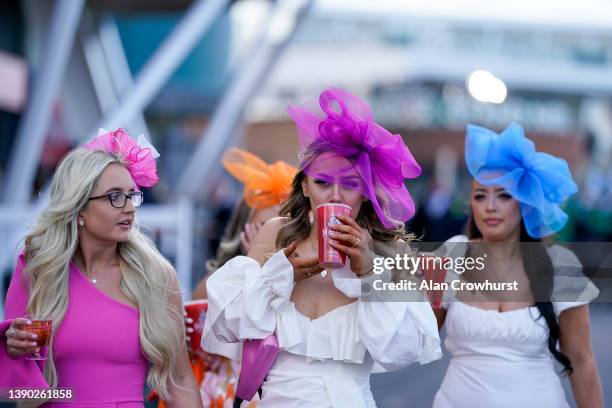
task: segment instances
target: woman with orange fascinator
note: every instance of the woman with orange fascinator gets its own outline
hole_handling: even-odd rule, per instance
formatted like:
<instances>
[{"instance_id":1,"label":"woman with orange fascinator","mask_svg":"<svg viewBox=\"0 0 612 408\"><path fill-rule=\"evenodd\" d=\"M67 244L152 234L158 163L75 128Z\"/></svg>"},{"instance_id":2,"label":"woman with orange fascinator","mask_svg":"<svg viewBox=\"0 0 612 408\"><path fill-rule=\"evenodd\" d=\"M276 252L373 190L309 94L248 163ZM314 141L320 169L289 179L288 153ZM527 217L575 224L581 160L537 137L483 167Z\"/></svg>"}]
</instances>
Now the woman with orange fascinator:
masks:
<instances>
[{"instance_id":1,"label":"woman with orange fascinator","mask_svg":"<svg viewBox=\"0 0 612 408\"><path fill-rule=\"evenodd\" d=\"M278 216L280 207L290 194L292 180L297 172L296 168L282 161L269 164L253 154L237 148L227 150L222 160L223 166L230 174L244 185L243 197L237 204L219 245L215 258L208 261L206 265L206 274L197 285L192 295L192 299L206 299L206 281L211 274L235 256L247 254L251 246L251 242L263 224L271 218ZM192 365L196 380L200 383L205 407L216 407L231 406L234 395L239 366L226 357L204 353L201 349L193 352ZM187 316L186 323L188 337L194 335L194 321ZM256 402L250 402L248 407L255 406Z\"/></svg>"},{"instance_id":2,"label":"woman with orange fascinator","mask_svg":"<svg viewBox=\"0 0 612 408\"><path fill-rule=\"evenodd\" d=\"M297 168L283 161L277 161L272 164L268 164L252 153L236 148L227 150L222 160L223 166L230 174L244 185L243 197L237 204L219 245L215 258L208 261L206 265L206 274L197 285L192 295L193 299L206 299L206 287L205 283L208 276L227 261L235 256L248 253L252 240L261 226L268 220L278 215L280 206L289 196L291 189L291 183L297 171Z\"/></svg>"}]
</instances>

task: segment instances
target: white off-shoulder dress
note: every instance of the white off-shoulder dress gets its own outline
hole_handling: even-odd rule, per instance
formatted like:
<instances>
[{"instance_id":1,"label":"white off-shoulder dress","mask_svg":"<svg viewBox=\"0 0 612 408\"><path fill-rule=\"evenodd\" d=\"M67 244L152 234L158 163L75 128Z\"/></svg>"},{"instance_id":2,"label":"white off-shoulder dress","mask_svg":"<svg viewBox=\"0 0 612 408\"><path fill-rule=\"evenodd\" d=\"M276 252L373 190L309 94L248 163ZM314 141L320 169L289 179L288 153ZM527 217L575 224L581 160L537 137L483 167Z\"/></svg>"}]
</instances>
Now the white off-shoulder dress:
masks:
<instances>
[{"instance_id":1,"label":"white off-shoulder dress","mask_svg":"<svg viewBox=\"0 0 612 408\"><path fill-rule=\"evenodd\" d=\"M202 345L205 350L237 359L239 350L236 344L247 339L262 339L275 332L281 351L262 387L262 398L259 407L300 408L306 407L361 408L376 406L370 388L369 373L397 370L415 362L424 364L441 357L440 341L434 314L427 302L388 302L365 300L361 295L362 280L358 278L346 267L331 274L335 286L347 296L356 298L355 302L337 308L313 320L301 314L290 299L294 284L293 268L282 251L278 251L262 267L256 260L243 256L233 258L207 280L208 300L209 304Z\"/></svg>"},{"instance_id":2,"label":"white off-shoulder dress","mask_svg":"<svg viewBox=\"0 0 612 408\"><path fill-rule=\"evenodd\" d=\"M445 322L446 333L445 346L452 357L447 371L433 404L433 408L569 408L553 358L548 349L548 326L535 306L504 312L483 309L456 300L450 292L442 305L447 311ZM566 309L587 304L599 294L597 288L585 278L572 278L563 273L556 276L552 303L557 317ZM579 261L572 252L556 244L548 249L554 268L579 267ZM454 250L452 256L460 256L463 251L456 244L467 243L467 236L453 237ZM569 300L573 290L576 301L555 301L555 298Z\"/></svg>"}]
</instances>

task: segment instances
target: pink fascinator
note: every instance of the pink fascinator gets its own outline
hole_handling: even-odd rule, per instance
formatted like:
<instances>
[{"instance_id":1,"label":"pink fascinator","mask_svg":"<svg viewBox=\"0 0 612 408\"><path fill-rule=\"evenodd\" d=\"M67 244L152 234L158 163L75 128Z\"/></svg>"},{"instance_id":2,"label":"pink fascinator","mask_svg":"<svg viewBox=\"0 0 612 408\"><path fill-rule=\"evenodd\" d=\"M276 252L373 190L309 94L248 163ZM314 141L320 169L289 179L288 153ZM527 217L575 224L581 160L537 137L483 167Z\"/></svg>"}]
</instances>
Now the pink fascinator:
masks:
<instances>
[{"instance_id":1,"label":"pink fascinator","mask_svg":"<svg viewBox=\"0 0 612 408\"><path fill-rule=\"evenodd\" d=\"M362 195L370 200L379 219L386 228L391 228L412 218L415 212L415 206L403 180L417 178L421 173L421 168L414 158L400 135L391 133L375 122L370 108L364 101L349 93L337 88L328 88L321 93L317 104L312 102L299 106L290 106L287 111L297 125L301 154L313 148L318 152L326 152L310 162L302 161L301 169L310 176L334 184L340 183L347 188L360 189ZM340 156L351 163L350 167L340 168L334 157ZM360 179L357 183L346 176L356 170Z\"/></svg>"},{"instance_id":2,"label":"pink fascinator","mask_svg":"<svg viewBox=\"0 0 612 408\"><path fill-rule=\"evenodd\" d=\"M100 128L99 135L83 146L85 148L89 150L99 150L111 154L115 154L119 156L126 162L126 166L132 177L135 183L139 187L150 187L156 184L158 181L155 159L160 156L156 149L147 141L143 134L136 141L128 135L121 127L114 131L107 131Z\"/></svg>"}]
</instances>

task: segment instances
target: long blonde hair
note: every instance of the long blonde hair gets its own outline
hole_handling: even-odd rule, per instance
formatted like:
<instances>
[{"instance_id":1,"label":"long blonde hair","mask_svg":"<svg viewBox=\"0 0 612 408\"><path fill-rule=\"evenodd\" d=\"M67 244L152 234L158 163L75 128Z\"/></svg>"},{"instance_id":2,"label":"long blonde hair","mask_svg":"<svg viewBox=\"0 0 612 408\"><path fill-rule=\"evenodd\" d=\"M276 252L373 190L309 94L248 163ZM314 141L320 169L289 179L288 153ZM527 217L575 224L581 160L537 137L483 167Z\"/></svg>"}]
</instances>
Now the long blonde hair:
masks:
<instances>
[{"instance_id":1,"label":"long blonde hair","mask_svg":"<svg viewBox=\"0 0 612 408\"><path fill-rule=\"evenodd\" d=\"M56 170L52 183L50 202L40 216L32 231L25 239L25 251L26 265L24 273L29 285L30 292L27 311L35 316L50 316L56 328L62 323L69 301L69 265L79 245L77 216L85 207L103 171L111 164L125 165L121 158L103 152L77 148L67 155ZM150 240L134 225L126 242L117 243L121 269L121 289L128 299L137 306L140 313L139 329L141 349L151 365L147 380L150 386L166 401L170 400L169 386L175 383L175 363L179 358L180 345L185 343L182 318L172 300L180 299L175 272L170 264L158 251ZM52 336L45 371L45 378L51 387L56 387L59 382L53 358L53 340Z\"/></svg>"}]
</instances>

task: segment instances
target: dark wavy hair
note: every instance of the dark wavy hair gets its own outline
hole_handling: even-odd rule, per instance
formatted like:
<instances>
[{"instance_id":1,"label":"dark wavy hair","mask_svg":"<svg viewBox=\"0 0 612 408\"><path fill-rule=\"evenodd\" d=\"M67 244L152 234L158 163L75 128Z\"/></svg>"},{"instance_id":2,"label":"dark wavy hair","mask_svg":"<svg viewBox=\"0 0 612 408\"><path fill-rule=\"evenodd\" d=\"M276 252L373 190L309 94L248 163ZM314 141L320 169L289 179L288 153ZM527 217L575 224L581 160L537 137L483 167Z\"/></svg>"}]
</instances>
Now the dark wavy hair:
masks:
<instances>
[{"instance_id":1,"label":"dark wavy hair","mask_svg":"<svg viewBox=\"0 0 612 408\"><path fill-rule=\"evenodd\" d=\"M520 231L520 242L531 243L533 245L526 245L521 247L521 255L524 269L529 280L530 287L536 300L535 305L546 322L549 328L548 349L557 361L564 366L563 374L571 375L573 371L573 367L569 358L557 349L557 345L560 337L560 327L558 323L552 302L550 300L552 295L554 272L553 265L544 243L541 239L532 237L528 234L523 222L521 222ZM467 225L467 235L469 239L482 238L482 234L476 225L472 214L470 215ZM547 299L547 301L536 301Z\"/></svg>"},{"instance_id":2,"label":"dark wavy hair","mask_svg":"<svg viewBox=\"0 0 612 408\"><path fill-rule=\"evenodd\" d=\"M205 266L206 270L205 275L211 274L225 264L229 260L240 255L247 255L242 253L240 238L240 234L251 217L254 211L247 205L245 199L241 198L234 208L230 219L225 229L214 258L208 260Z\"/></svg>"}]
</instances>

